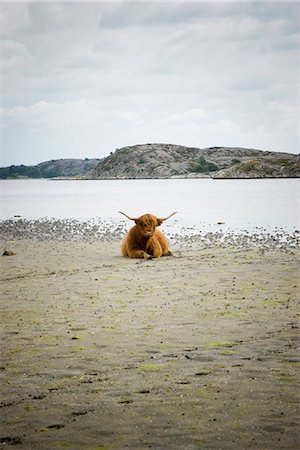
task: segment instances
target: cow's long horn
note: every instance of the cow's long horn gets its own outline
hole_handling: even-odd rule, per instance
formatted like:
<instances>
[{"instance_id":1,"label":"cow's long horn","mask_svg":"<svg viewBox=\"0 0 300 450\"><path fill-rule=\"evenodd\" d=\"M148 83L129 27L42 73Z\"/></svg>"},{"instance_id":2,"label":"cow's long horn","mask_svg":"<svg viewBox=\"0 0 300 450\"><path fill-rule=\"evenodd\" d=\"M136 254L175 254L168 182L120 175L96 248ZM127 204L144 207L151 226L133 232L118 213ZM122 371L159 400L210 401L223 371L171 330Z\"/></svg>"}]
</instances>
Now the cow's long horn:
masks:
<instances>
[{"instance_id":1,"label":"cow's long horn","mask_svg":"<svg viewBox=\"0 0 300 450\"><path fill-rule=\"evenodd\" d=\"M164 221L168 219L177 213L177 211L164 218L159 218L160 221Z\"/></svg>"},{"instance_id":2,"label":"cow's long horn","mask_svg":"<svg viewBox=\"0 0 300 450\"><path fill-rule=\"evenodd\" d=\"M123 212L119 211L118 212L126 217L130 220L136 221L135 220L137 219L129 217L128 215Z\"/></svg>"}]
</instances>

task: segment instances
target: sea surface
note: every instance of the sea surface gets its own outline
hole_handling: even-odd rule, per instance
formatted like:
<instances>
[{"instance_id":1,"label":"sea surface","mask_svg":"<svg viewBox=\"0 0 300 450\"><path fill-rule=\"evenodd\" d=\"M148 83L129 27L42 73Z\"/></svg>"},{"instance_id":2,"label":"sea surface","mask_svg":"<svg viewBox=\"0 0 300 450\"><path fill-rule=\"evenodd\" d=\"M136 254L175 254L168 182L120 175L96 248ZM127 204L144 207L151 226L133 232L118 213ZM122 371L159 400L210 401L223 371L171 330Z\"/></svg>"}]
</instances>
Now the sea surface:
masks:
<instances>
[{"instance_id":1,"label":"sea surface","mask_svg":"<svg viewBox=\"0 0 300 450\"><path fill-rule=\"evenodd\" d=\"M164 217L175 211L179 212L164 224L164 230L192 232L198 231L233 230L250 232L260 229L271 232L277 229L283 229L289 233L300 229L300 179L228 180L194 179L146 180L104 180L80 181L52 180L45 179L41 180L0 180L0 220L11 219L19 216L24 219L75 219L81 221L93 220L97 221L108 220L116 224L129 221L117 211L123 211L133 218L148 212L160 217Z\"/></svg>"}]
</instances>

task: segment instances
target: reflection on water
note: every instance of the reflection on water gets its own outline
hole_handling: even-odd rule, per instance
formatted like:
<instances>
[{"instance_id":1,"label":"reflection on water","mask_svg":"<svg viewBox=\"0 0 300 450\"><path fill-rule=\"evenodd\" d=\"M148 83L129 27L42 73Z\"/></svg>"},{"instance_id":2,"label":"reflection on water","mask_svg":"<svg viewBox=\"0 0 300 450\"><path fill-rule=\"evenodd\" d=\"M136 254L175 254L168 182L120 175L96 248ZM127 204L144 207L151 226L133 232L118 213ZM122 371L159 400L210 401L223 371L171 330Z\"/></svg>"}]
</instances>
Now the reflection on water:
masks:
<instances>
[{"instance_id":1,"label":"reflection on water","mask_svg":"<svg viewBox=\"0 0 300 450\"><path fill-rule=\"evenodd\" d=\"M197 229L214 230L220 228L252 230L260 227L267 229L283 228L288 231L299 229L299 200L300 182L296 179L237 180L186 179L180 180L131 180L109 181L65 181L43 180L0 180L1 198L1 219L13 218L16 214L26 219L53 218L73 218L84 220L101 218L124 223L124 217L117 213L121 210L132 216L138 216L147 212L160 216L165 216L176 210L178 214L165 223L164 229L174 230L183 228L188 232Z\"/></svg>"}]
</instances>

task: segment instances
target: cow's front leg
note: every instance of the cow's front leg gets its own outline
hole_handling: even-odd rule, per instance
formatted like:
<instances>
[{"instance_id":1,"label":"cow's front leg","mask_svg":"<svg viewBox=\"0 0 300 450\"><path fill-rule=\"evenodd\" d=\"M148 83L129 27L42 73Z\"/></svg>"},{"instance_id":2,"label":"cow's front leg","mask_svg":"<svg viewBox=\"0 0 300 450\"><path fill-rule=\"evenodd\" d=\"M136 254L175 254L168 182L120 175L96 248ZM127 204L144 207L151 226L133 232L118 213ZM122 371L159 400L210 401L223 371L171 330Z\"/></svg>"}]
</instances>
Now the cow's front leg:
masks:
<instances>
[{"instance_id":1,"label":"cow's front leg","mask_svg":"<svg viewBox=\"0 0 300 450\"><path fill-rule=\"evenodd\" d=\"M129 251L128 252L128 256L132 258L148 259L152 259L152 255L142 250L137 249L133 249Z\"/></svg>"},{"instance_id":2,"label":"cow's front leg","mask_svg":"<svg viewBox=\"0 0 300 450\"><path fill-rule=\"evenodd\" d=\"M162 256L162 248L158 240L154 237L152 237L148 242L146 246L146 249L147 253L151 254L154 258L158 258Z\"/></svg>"}]
</instances>

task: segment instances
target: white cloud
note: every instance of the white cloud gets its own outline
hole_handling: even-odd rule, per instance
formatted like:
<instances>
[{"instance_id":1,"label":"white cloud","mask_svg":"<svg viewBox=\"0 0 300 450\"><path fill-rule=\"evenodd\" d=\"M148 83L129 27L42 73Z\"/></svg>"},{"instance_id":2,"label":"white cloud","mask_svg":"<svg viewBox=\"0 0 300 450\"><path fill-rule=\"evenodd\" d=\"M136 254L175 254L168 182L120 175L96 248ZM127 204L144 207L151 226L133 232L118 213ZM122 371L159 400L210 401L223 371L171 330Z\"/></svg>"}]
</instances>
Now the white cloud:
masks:
<instances>
[{"instance_id":1,"label":"white cloud","mask_svg":"<svg viewBox=\"0 0 300 450\"><path fill-rule=\"evenodd\" d=\"M184 111L171 114L168 119L170 123L172 122L176 124L191 123L196 123L203 120L203 119L206 115L206 114L203 109L199 108L192 108Z\"/></svg>"},{"instance_id":2,"label":"white cloud","mask_svg":"<svg viewBox=\"0 0 300 450\"><path fill-rule=\"evenodd\" d=\"M112 122L123 122L134 123L140 120L140 115L136 112L125 107L118 109L106 106L97 101L92 101L84 99L60 103L54 102L41 101L26 107L20 105L15 107L6 109L4 113L9 125L14 122L26 124L34 129L39 126L48 129L84 128L89 129L96 126L100 127L105 125L110 126Z\"/></svg>"},{"instance_id":3,"label":"white cloud","mask_svg":"<svg viewBox=\"0 0 300 450\"><path fill-rule=\"evenodd\" d=\"M297 132L297 127L299 133L299 119L300 121L299 112L299 106L283 101L271 101L267 106L266 110L271 117L276 117L277 124L278 130L284 133L291 133L292 135ZM298 151L299 154L299 148Z\"/></svg>"},{"instance_id":4,"label":"white cloud","mask_svg":"<svg viewBox=\"0 0 300 450\"><path fill-rule=\"evenodd\" d=\"M286 118L295 118L297 114L297 108L295 104L291 104L285 101L276 100L276 101L270 101L266 109L266 110L271 114L279 115Z\"/></svg>"},{"instance_id":5,"label":"white cloud","mask_svg":"<svg viewBox=\"0 0 300 450\"><path fill-rule=\"evenodd\" d=\"M216 132L216 133L234 135L240 133L240 127L230 119L228 118L224 118L212 123L208 124L207 126L208 130Z\"/></svg>"},{"instance_id":6,"label":"white cloud","mask_svg":"<svg viewBox=\"0 0 300 450\"><path fill-rule=\"evenodd\" d=\"M1 70L5 72L12 72L16 70L20 70L25 68L29 64L31 59L28 51L25 45L19 42L11 40L0 40L1 58Z\"/></svg>"}]
</instances>

